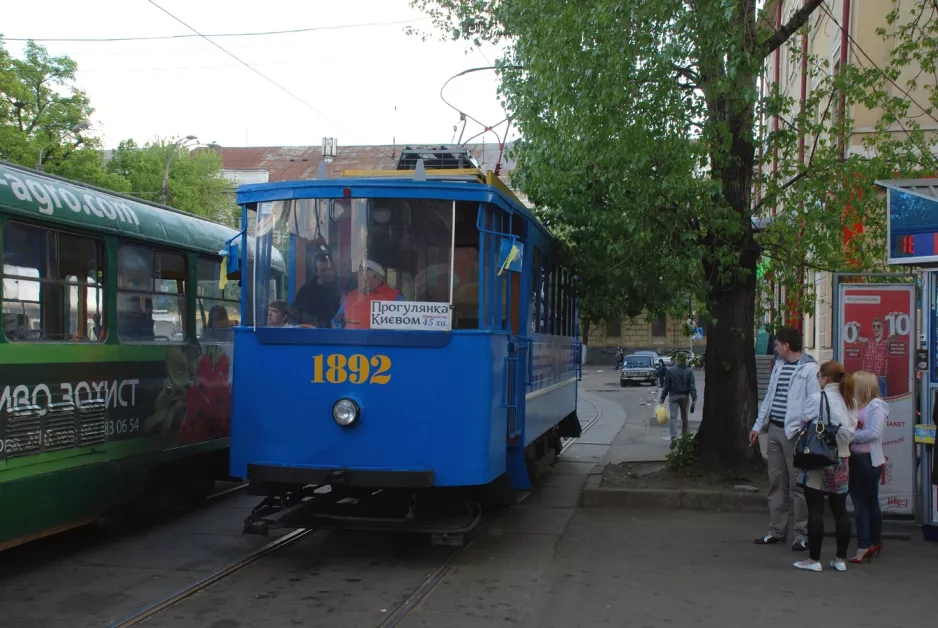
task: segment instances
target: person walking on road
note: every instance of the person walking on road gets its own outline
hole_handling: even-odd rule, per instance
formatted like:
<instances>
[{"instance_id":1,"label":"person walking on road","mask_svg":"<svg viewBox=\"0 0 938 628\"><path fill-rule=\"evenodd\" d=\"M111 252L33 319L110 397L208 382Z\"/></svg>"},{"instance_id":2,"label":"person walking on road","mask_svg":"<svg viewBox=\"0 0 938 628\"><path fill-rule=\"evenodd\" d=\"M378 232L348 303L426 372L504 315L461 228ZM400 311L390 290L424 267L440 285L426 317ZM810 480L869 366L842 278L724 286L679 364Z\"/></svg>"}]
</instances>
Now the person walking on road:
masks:
<instances>
[{"instance_id":1,"label":"person walking on road","mask_svg":"<svg viewBox=\"0 0 938 628\"><path fill-rule=\"evenodd\" d=\"M828 361L821 366L817 377L821 391L810 395L805 404L804 421L828 422L840 428L836 431L839 459L838 464L822 468L802 471L799 478L799 485L803 487L808 510L808 535L809 559L793 563L795 568L813 571L821 571L820 557L824 532L824 502L826 496L834 516L837 548L835 558L829 563L832 568L840 572L846 571L846 557L851 535L851 524L845 508L849 484L850 444L854 437L857 424L856 401L854 397L854 383L850 374L845 372L842 365L835 361Z\"/></svg>"},{"instance_id":2,"label":"person walking on road","mask_svg":"<svg viewBox=\"0 0 938 628\"><path fill-rule=\"evenodd\" d=\"M665 364L663 359L659 359L659 364L656 370L656 375L658 379L658 387L663 388L664 386L665 378L667 374L667 368Z\"/></svg>"},{"instance_id":3,"label":"person walking on road","mask_svg":"<svg viewBox=\"0 0 938 628\"><path fill-rule=\"evenodd\" d=\"M677 353L676 358L676 364L667 369L659 401L662 405L670 395L670 435L672 447L677 440L677 424L679 411L682 428L682 436L688 433L689 427L689 414L694 412L697 396L694 373L691 368L687 366L687 356L683 353Z\"/></svg>"},{"instance_id":4,"label":"person walking on road","mask_svg":"<svg viewBox=\"0 0 938 628\"><path fill-rule=\"evenodd\" d=\"M767 391L750 434L750 443L756 445L760 432L768 430L767 456L769 481L768 498L770 517L768 534L756 539L755 544L768 545L786 542L791 517L794 521L792 551L807 551L807 509L803 489L797 484L799 476L793 466L793 442L802 426L806 400L811 395L820 392L817 361L802 350L802 336L798 330L790 327L780 328L775 337L775 348L778 358L772 371Z\"/></svg>"},{"instance_id":5,"label":"person walking on road","mask_svg":"<svg viewBox=\"0 0 938 628\"><path fill-rule=\"evenodd\" d=\"M861 371L854 374L854 384L858 403L857 430L850 447L849 482L849 494L854 505L857 534L857 554L850 562L861 563L878 555L882 548L882 515L879 499L878 490L885 459L882 447L883 432L889 416L889 407L879 396L881 385L879 378L875 373Z\"/></svg>"}]
</instances>

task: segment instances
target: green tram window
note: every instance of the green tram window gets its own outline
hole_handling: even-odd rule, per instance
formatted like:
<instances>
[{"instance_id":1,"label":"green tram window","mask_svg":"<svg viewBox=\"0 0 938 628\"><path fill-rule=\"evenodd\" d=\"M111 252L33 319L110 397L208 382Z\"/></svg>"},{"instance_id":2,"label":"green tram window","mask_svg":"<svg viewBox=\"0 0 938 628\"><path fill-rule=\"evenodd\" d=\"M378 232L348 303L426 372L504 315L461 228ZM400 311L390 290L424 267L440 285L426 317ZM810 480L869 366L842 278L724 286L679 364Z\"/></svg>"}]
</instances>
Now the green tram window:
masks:
<instances>
[{"instance_id":1,"label":"green tram window","mask_svg":"<svg viewBox=\"0 0 938 628\"><path fill-rule=\"evenodd\" d=\"M118 251L118 337L122 343L183 343L186 339L186 270L185 257L180 254L159 251L136 245L121 244Z\"/></svg>"},{"instance_id":2,"label":"green tram window","mask_svg":"<svg viewBox=\"0 0 938 628\"><path fill-rule=\"evenodd\" d=\"M11 222L3 227L2 317L4 336L10 342L100 342L105 338L104 313L105 309L104 280L105 257L103 243L92 238Z\"/></svg>"},{"instance_id":3,"label":"green tram window","mask_svg":"<svg viewBox=\"0 0 938 628\"><path fill-rule=\"evenodd\" d=\"M196 303L196 333L200 342L205 343L231 342L233 340L230 328L237 326L240 318L241 290L238 280L229 280L221 275L221 260L199 256L197 270Z\"/></svg>"}]
</instances>

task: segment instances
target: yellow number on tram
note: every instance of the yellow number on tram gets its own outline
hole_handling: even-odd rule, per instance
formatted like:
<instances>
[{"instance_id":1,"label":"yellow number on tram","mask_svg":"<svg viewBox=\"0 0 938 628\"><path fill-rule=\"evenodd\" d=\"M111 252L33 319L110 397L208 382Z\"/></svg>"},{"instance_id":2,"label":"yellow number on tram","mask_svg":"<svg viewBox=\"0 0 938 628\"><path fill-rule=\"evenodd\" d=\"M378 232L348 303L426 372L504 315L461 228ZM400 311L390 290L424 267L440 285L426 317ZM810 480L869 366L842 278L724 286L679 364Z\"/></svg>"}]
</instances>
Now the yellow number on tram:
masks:
<instances>
[{"instance_id":1,"label":"yellow number on tram","mask_svg":"<svg viewBox=\"0 0 938 628\"><path fill-rule=\"evenodd\" d=\"M343 354L313 355L314 371L312 382L318 384L322 383L339 384L347 382L354 384L370 384L383 385L389 383L391 378L390 370L392 363L390 357L383 355L377 355L370 358L362 354L354 354L347 357Z\"/></svg>"}]
</instances>

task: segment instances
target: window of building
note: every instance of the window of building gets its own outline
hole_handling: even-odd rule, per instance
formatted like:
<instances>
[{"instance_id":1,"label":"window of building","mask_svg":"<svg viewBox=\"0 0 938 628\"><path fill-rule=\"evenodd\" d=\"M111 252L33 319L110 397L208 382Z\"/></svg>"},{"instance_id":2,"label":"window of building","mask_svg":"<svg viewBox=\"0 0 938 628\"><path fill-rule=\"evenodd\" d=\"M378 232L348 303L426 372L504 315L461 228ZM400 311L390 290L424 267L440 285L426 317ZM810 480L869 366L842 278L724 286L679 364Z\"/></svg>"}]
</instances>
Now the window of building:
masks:
<instances>
[{"instance_id":1,"label":"window of building","mask_svg":"<svg viewBox=\"0 0 938 628\"><path fill-rule=\"evenodd\" d=\"M617 317L606 322L606 337L612 337L617 338L621 335L622 321L621 317Z\"/></svg>"},{"instance_id":2,"label":"window of building","mask_svg":"<svg viewBox=\"0 0 938 628\"><path fill-rule=\"evenodd\" d=\"M220 277L221 263L219 259L199 257L197 271L195 332L201 343L232 342L231 327L237 326L240 314L241 289L236 281L229 281ZM274 299L279 291L273 286L271 294Z\"/></svg>"},{"instance_id":3,"label":"window of building","mask_svg":"<svg viewBox=\"0 0 938 628\"><path fill-rule=\"evenodd\" d=\"M185 309L186 279L186 267L184 255L159 251L140 246L121 244L118 253L118 337L123 342L135 343L158 342L171 342L180 343L186 340L186 313Z\"/></svg>"},{"instance_id":4,"label":"window of building","mask_svg":"<svg viewBox=\"0 0 938 628\"><path fill-rule=\"evenodd\" d=\"M651 333L652 337L665 337L667 333L667 316L661 313L651 325Z\"/></svg>"},{"instance_id":5,"label":"window of building","mask_svg":"<svg viewBox=\"0 0 938 628\"><path fill-rule=\"evenodd\" d=\"M16 223L7 223L3 229L3 255L2 307L4 336L11 341L100 342L105 338L104 315L105 306L104 287L105 254L103 243L92 238Z\"/></svg>"}]
</instances>

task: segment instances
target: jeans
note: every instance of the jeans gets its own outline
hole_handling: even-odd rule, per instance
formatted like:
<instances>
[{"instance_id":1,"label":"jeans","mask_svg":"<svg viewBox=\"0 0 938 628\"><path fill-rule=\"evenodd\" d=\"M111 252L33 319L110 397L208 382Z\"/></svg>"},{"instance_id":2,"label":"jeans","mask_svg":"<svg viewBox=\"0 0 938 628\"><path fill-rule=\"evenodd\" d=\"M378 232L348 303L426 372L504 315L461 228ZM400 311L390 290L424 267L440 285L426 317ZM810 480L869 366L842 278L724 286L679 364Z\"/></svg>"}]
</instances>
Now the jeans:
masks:
<instances>
[{"instance_id":1,"label":"jeans","mask_svg":"<svg viewBox=\"0 0 938 628\"><path fill-rule=\"evenodd\" d=\"M682 428L682 435L687 434L689 427L689 405L690 401L688 396L684 395L677 396L671 395L669 404L670 418L669 426L670 430L670 437L673 442L677 439L677 424L679 412Z\"/></svg>"},{"instance_id":2,"label":"jeans","mask_svg":"<svg viewBox=\"0 0 938 628\"><path fill-rule=\"evenodd\" d=\"M879 389L880 397L884 399L887 395L887 376L878 376Z\"/></svg>"},{"instance_id":3,"label":"jeans","mask_svg":"<svg viewBox=\"0 0 938 628\"><path fill-rule=\"evenodd\" d=\"M854 505L857 534L857 543L858 549L866 549L881 544L882 524L882 514L878 496L879 483L883 469L879 467L873 467L870 454L859 453L852 453L850 459L849 494Z\"/></svg>"},{"instance_id":4,"label":"jeans","mask_svg":"<svg viewBox=\"0 0 938 628\"><path fill-rule=\"evenodd\" d=\"M836 558L846 559L851 535L851 527L846 508L846 502L847 494L826 493L819 490L803 487L808 510L808 541L809 557L815 561L819 561L824 533L824 498L827 497L834 515L837 549Z\"/></svg>"}]
</instances>

